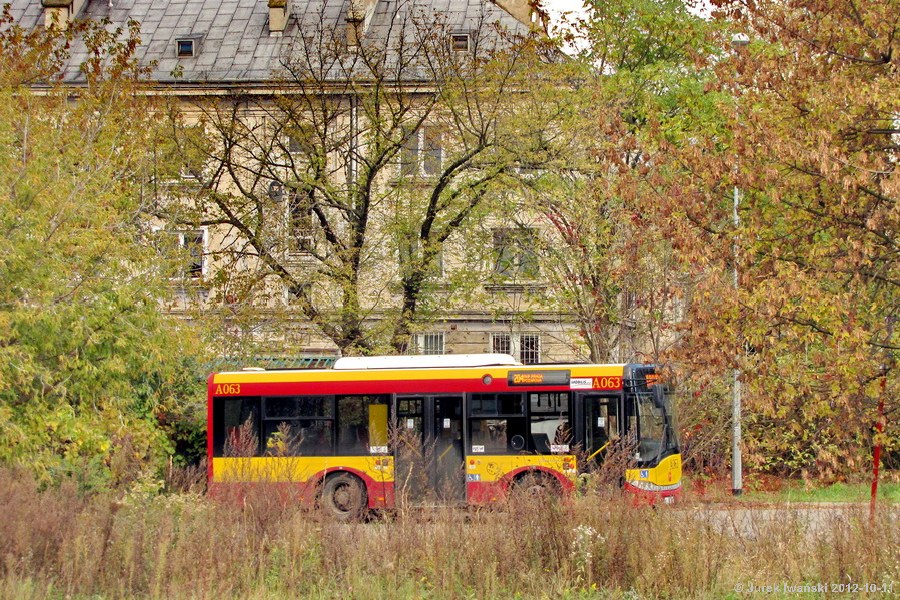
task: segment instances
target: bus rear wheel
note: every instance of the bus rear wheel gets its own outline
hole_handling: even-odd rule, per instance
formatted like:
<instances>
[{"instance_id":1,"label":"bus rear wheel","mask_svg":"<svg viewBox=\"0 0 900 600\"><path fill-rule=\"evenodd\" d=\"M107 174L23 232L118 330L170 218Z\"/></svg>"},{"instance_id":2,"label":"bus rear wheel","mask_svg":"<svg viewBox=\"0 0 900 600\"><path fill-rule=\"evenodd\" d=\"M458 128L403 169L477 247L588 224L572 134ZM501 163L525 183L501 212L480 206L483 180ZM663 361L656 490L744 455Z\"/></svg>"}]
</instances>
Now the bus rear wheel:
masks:
<instances>
[{"instance_id":1,"label":"bus rear wheel","mask_svg":"<svg viewBox=\"0 0 900 600\"><path fill-rule=\"evenodd\" d=\"M519 476L513 483L513 494L518 497L525 498L547 498L559 496L561 491L559 484L555 479L543 473L531 471Z\"/></svg>"},{"instance_id":2,"label":"bus rear wheel","mask_svg":"<svg viewBox=\"0 0 900 600\"><path fill-rule=\"evenodd\" d=\"M328 478L323 485L320 504L325 513L331 517L340 520L353 520L363 516L367 506L367 497L364 483L357 477L347 473L342 473Z\"/></svg>"}]
</instances>

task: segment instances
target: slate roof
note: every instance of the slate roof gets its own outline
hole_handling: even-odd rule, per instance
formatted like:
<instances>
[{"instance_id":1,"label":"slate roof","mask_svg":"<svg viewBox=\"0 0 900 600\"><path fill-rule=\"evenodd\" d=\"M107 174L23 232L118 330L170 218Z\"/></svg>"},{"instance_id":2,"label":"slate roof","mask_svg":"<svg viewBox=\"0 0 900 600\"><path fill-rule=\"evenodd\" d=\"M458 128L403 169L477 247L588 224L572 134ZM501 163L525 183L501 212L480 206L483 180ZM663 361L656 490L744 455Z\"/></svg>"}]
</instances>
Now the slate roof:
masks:
<instances>
[{"instance_id":1,"label":"slate roof","mask_svg":"<svg viewBox=\"0 0 900 600\"><path fill-rule=\"evenodd\" d=\"M294 0L286 29L281 36L272 36L268 30L268 0L111 0L88 0L77 17L98 20L108 17L113 26L123 26L129 18L140 22L141 44L136 53L142 64L157 63L150 76L151 80L166 84L244 84L269 82L281 65L280 61L314 24L321 22L336 29L344 27L349 0ZM450 28L457 31L471 31L481 24L490 23L518 34L528 33L525 26L489 0L379 0L366 35L386 35L398 11L416 10L423 14L444 14ZM44 21L42 3L37 0L12 0L12 14L17 23L26 28L41 27ZM176 56L176 39L193 38L199 50L194 57L180 58ZM73 48L70 64L78 65L84 57L84 49L77 46ZM65 78L68 83L77 83L80 77L76 69L70 69Z\"/></svg>"}]
</instances>

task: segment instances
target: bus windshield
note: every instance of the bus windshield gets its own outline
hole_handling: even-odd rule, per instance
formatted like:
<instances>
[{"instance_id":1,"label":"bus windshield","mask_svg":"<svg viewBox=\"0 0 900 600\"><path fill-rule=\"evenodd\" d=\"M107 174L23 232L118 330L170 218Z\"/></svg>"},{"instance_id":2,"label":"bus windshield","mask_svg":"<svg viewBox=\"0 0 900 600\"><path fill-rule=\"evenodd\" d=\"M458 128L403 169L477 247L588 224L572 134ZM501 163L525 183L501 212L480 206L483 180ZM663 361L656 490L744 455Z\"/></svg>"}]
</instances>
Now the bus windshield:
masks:
<instances>
[{"instance_id":1,"label":"bus windshield","mask_svg":"<svg viewBox=\"0 0 900 600\"><path fill-rule=\"evenodd\" d=\"M663 404L659 407L651 394L642 393L636 396L636 405L639 423L638 454L637 458L642 463L655 463L665 456L678 450L678 443L673 416L671 395L667 391Z\"/></svg>"}]
</instances>

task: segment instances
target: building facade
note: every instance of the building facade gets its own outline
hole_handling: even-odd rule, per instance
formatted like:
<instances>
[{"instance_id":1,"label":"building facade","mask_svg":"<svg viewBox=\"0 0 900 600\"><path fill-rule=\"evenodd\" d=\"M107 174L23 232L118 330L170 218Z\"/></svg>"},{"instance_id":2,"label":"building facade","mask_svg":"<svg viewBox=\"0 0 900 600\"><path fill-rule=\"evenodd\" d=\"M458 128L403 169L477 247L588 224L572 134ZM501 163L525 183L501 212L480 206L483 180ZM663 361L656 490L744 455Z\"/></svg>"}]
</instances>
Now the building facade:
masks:
<instances>
[{"instance_id":1,"label":"building facade","mask_svg":"<svg viewBox=\"0 0 900 600\"><path fill-rule=\"evenodd\" d=\"M183 137L173 151L183 159L179 170L154 180L153 193L170 206L191 206L154 221L151 227L185 252L185 266L171 310L187 314L199 307L231 307L237 317L223 321L229 335L253 345L253 355L334 355L399 347L397 335L406 337L406 351L425 354L504 352L528 363L580 359L578 327L569 316L542 303L550 293L534 251L541 215L525 215L515 199L515 176L531 160L480 139L518 119L520 125L525 113L472 117L472 100L458 101L460 90L441 87L447 81L465 82L464 69L485 82L481 98L511 93L512 79L503 86L497 71L478 70L479 58L543 30L543 14L526 0L391 0L111 0L14 0L13 15L24 27L64 27L74 19L108 20L115 27L132 19L140 23L139 62L149 68L149 91L168 98L187 126L204 131L202 145ZM341 343L355 326L383 339L382 345L369 348ZM360 205L366 205L366 239L352 246ZM395 326L413 297L417 318L403 327ZM65 82L76 87L82 75L71 68ZM83 59L76 44L69 64L76 65ZM349 304L356 310L356 322L343 318ZM428 289L417 296L407 290L413 283ZM256 217L233 217L235 205ZM350 289L347 264L356 269Z\"/></svg>"}]
</instances>

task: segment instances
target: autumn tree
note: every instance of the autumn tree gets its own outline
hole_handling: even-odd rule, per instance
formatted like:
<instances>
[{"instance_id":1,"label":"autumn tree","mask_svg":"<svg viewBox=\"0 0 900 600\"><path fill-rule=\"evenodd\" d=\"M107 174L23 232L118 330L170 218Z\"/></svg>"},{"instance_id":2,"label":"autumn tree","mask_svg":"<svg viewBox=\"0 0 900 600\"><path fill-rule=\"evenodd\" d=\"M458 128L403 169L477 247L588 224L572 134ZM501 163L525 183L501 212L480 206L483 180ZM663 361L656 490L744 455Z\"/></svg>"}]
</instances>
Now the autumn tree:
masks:
<instances>
[{"instance_id":1,"label":"autumn tree","mask_svg":"<svg viewBox=\"0 0 900 600\"><path fill-rule=\"evenodd\" d=\"M192 173L197 182L193 214L184 213L181 201L171 203L169 217L200 224L224 235L226 244L210 252L217 265L212 295L232 306L250 306L257 316L285 305L344 353L370 353L379 349L404 350L413 332L480 280L466 271L468 250L460 240L516 175L515 167L542 154L558 105L537 106L521 101L526 82L540 81L548 60L537 43L498 29L485 15L457 49L444 17L417 12L414 7L398 3L389 30L348 40L345 26L326 21L304 22L294 48L275 72L274 82L265 94L236 94L182 107L175 120L192 120L203 135L176 140L183 153L199 151L202 159ZM434 276L442 262L447 273L442 282Z\"/></svg>"},{"instance_id":2,"label":"autumn tree","mask_svg":"<svg viewBox=\"0 0 900 600\"><path fill-rule=\"evenodd\" d=\"M691 315L692 330L681 351L699 366L726 361L741 370L745 385L752 464L786 473L801 473L830 478L862 470L867 465L866 448L871 448L881 377L886 377L885 414L895 418L898 290L897 251L898 212L897 143L898 23L895 5L888 1L808 0L786 3L718 0L716 17L733 33L747 34L751 42L715 65L718 83L709 87L710 96L735 99L720 105L725 127L670 151L678 154L689 175L667 209L674 217L673 236L694 259L706 265L707 275L699 283ZM896 431L880 440L896 448ZM724 35L720 47L730 47Z\"/></svg>"},{"instance_id":3,"label":"autumn tree","mask_svg":"<svg viewBox=\"0 0 900 600\"><path fill-rule=\"evenodd\" d=\"M570 68L579 72L565 92L573 107L563 131L570 137L569 151L530 185L530 197L547 222L540 248L542 270L555 292L551 299L577 319L585 352L592 361L659 360L678 338L672 327L683 299L683 283L689 272L671 247L666 224L654 218L655 197L669 185L671 172L679 170L663 150L659 139L686 137L686 121L703 116L698 100L706 73L695 65L695 57L711 52L705 37L709 25L687 11L682 2L671 0L625 0L618 2L587 2L585 16L570 24L562 41L575 50Z\"/></svg>"},{"instance_id":4,"label":"autumn tree","mask_svg":"<svg viewBox=\"0 0 900 600\"><path fill-rule=\"evenodd\" d=\"M150 169L145 150L152 124L145 103L135 92L140 71L133 57L139 28L134 22L126 29L106 29L106 23L75 23L63 33L55 28L22 30L5 11L0 22L0 293L0 462L31 468L44 483L73 475L86 487L125 483L162 467L170 446L155 417L161 405L184 399L179 390L189 390L192 373L181 369L193 336L162 316L158 299L164 295L168 264L146 239L144 195L140 191ZM75 65L69 51L79 47L88 58Z\"/></svg>"}]
</instances>

